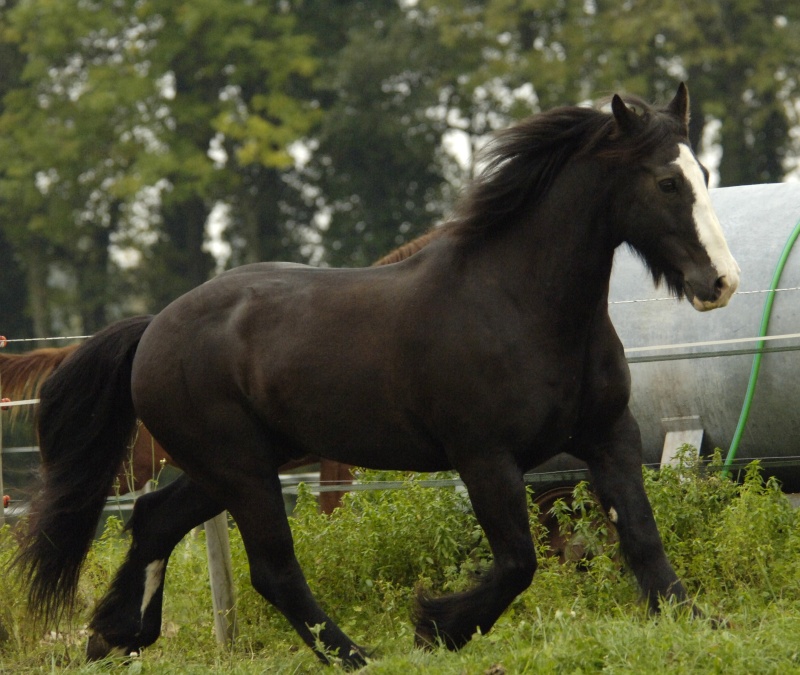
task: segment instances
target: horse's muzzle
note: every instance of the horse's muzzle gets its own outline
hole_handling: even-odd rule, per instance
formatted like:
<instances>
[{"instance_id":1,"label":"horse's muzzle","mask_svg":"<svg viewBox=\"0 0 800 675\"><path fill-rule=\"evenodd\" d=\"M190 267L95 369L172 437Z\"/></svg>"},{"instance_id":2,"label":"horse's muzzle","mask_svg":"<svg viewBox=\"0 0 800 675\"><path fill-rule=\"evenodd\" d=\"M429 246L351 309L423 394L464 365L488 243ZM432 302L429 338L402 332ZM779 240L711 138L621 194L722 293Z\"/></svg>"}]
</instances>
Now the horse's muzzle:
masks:
<instances>
[{"instance_id":1,"label":"horse's muzzle","mask_svg":"<svg viewBox=\"0 0 800 675\"><path fill-rule=\"evenodd\" d=\"M739 283L738 271L733 273L725 274L717 277L710 283L705 283L690 279L684 279L684 290L693 307L698 311L707 311L726 306L738 287Z\"/></svg>"}]
</instances>

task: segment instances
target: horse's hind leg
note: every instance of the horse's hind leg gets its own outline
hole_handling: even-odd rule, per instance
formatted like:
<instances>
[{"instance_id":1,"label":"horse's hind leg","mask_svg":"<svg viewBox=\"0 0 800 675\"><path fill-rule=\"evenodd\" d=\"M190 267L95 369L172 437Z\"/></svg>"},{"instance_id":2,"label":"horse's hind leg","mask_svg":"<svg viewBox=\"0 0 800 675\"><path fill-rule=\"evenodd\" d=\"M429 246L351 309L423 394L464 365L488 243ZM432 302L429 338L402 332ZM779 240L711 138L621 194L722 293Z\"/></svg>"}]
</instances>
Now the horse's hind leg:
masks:
<instances>
[{"instance_id":1,"label":"horse's hind leg","mask_svg":"<svg viewBox=\"0 0 800 675\"><path fill-rule=\"evenodd\" d=\"M433 645L439 637L449 649L457 649L464 645L478 629L486 634L515 597L529 586L536 569L536 557L528 520L527 497L522 472L510 455L498 453L491 456L470 459L467 466L458 466L462 479L467 487L475 514L487 537L494 556L493 565L475 587L465 592L434 598L419 596L418 601L416 632L416 645L424 647Z\"/></svg>"},{"instance_id":2,"label":"horse's hind leg","mask_svg":"<svg viewBox=\"0 0 800 675\"><path fill-rule=\"evenodd\" d=\"M252 585L261 595L281 611L302 638L324 663L337 656L347 667L363 666L365 662L359 648L338 627L320 607L312 595L295 555L290 529L286 516L278 475L260 476L251 473L238 484L234 497L226 503L239 528L249 561ZM317 640L315 627L320 627Z\"/></svg>"},{"instance_id":3,"label":"horse's hind leg","mask_svg":"<svg viewBox=\"0 0 800 675\"><path fill-rule=\"evenodd\" d=\"M686 592L667 559L650 504L644 489L642 474L641 443L638 424L627 410L611 431L610 438L605 442L596 446L583 458L588 463L592 479L592 488L618 532L622 553L630 566L652 610L657 611L660 598L673 598L679 601L686 600Z\"/></svg>"},{"instance_id":4,"label":"horse's hind leg","mask_svg":"<svg viewBox=\"0 0 800 675\"><path fill-rule=\"evenodd\" d=\"M186 533L196 526L220 513L224 509L184 474L172 483L154 492L139 497L135 504L129 528L132 532L132 543L125 562L118 572L110 588L95 610L90 625L90 636L87 647L87 658L94 660L110 655L127 655L153 643L160 634L164 575L169 555Z\"/></svg>"}]
</instances>

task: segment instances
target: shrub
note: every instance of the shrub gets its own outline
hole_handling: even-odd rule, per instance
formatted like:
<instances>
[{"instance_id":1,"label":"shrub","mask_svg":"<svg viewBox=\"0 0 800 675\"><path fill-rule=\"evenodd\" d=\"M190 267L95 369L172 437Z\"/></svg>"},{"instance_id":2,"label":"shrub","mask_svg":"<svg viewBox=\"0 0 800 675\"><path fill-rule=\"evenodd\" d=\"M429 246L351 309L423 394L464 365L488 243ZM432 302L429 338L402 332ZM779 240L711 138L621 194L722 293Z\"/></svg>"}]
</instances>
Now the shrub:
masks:
<instances>
[{"instance_id":1,"label":"shrub","mask_svg":"<svg viewBox=\"0 0 800 675\"><path fill-rule=\"evenodd\" d=\"M741 484L721 477L722 462L718 450L709 463L703 461L694 449L687 446L679 452L677 466L645 471L645 482L668 556L688 588L726 604L755 588L771 597L786 595L796 598L798 593L797 560L800 553L800 512L792 507L775 479L764 480L757 460L747 467Z\"/></svg>"},{"instance_id":2,"label":"shrub","mask_svg":"<svg viewBox=\"0 0 800 675\"><path fill-rule=\"evenodd\" d=\"M383 472L364 472L359 476L361 483L394 480L402 481L402 489L353 491L345 495L343 505L328 516L318 513L316 500L307 488L301 486L291 524L297 557L320 604L332 612L345 630L375 632L375 615L386 616L386 624L378 630L409 632L410 624L395 619L412 611L414 590L422 587L436 592L460 590L470 583L471 577L485 568L489 557L488 545L463 492L453 487L423 487L416 476ZM248 586L241 597L243 625L261 623L265 604ZM236 551L236 558L241 559L243 551Z\"/></svg>"},{"instance_id":3,"label":"shrub","mask_svg":"<svg viewBox=\"0 0 800 675\"><path fill-rule=\"evenodd\" d=\"M436 594L464 589L490 564L491 554L463 491L452 487L425 488L416 477L367 471L360 476L362 482L402 479L402 489L352 492L331 516L321 515L309 490L301 489L295 514L290 521L300 563L319 602L356 641L378 648L385 664L374 672L405 672L415 663L419 672L486 672L502 652L507 666L534 672L605 668L627 673L650 667L686 672L747 668L748 672L767 664L761 647L769 643L772 673L794 669L800 657L792 645L800 619L797 609L800 598L800 520L774 480L763 481L757 462L750 465L740 484L719 477L720 458L707 463L685 447L676 466L644 471L644 480L669 557L690 591L709 612L732 618L730 630L712 631L708 622L693 622L669 608L657 625L646 620L636 584L620 560L614 532L585 483L577 486L570 497L552 507L565 532L578 534L589 557L563 565L548 555L536 508L531 506L530 521L539 556L539 569L531 589L514 601L490 635L476 640L459 655L425 655L411 651L413 627L408 617L417 588ZM252 590L243 545L234 526L230 531L241 639L227 653L215 648L203 534L188 536L173 554L168 569L165 594L165 636L146 653L167 672L183 672L191 662L195 671L229 670L234 661L241 672L285 671L316 672L316 661L284 619ZM25 591L4 575L5 604L0 609L0 671L53 671L60 664L81 663L85 637L77 630L45 641L24 617ZM125 555L130 541L113 518L90 552L79 589L79 615L72 624L79 629ZM11 528L0 529L0 566L5 566L17 550Z\"/></svg>"}]
</instances>

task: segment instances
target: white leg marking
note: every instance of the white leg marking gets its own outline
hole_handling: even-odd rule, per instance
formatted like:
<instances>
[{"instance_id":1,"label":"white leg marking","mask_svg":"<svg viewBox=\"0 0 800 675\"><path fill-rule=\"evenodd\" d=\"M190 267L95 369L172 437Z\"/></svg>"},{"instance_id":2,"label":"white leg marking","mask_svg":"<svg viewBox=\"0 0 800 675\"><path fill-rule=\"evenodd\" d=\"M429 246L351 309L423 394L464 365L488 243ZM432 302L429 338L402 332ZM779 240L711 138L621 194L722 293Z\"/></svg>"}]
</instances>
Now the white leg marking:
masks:
<instances>
[{"instance_id":1,"label":"white leg marking","mask_svg":"<svg viewBox=\"0 0 800 675\"><path fill-rule=\"evenodd\" d=\"M141 616L143 617L148 606L154 595L163 581L163 577L165 565L165 560L156 560L147 565L145 572L145 580L143 596L141 607Z\"/></svg>"},{"instance_id":2,"label":"white leg marking","mask_svg":"<svg viewBox=\"0 0 800 675\"><path fill-rule=\"evenodd\" d=\"M688 145L681 143L679 147L679 155L674 163L679 167L692 189L694 195L693 216L699 239L720 277L724 277L728 285L717 303L701 303L703 307L694 306L698 309L708 309L725 305L738 287L740 270L728 247L719 221L713 207L699 163Z\"/></svg>"}]
</instances>

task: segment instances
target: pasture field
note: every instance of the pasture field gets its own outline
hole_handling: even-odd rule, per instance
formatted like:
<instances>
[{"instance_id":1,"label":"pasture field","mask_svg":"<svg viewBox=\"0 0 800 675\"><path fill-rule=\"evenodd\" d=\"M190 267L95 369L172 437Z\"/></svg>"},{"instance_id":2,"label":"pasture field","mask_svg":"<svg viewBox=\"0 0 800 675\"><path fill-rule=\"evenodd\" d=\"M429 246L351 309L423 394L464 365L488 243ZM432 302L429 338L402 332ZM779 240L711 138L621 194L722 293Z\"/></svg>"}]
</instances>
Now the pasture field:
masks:
<instances>
[{"instance_id":1,"label":"pasture field","mask_svg":"<svg viewBox=\"0 0 800 675\"><path fill-rule=\"evenodd\" d=\"M374 658L361 672L377 675L406 673L488 675L520 673L800 673L800 516L773 482L764 482L753 464L740 484L721 479L686 449L679 467L645 472L647 487L671 562L709 618L692 619L683 607L667 607L658 618L648 617L632 577L620 563L609 525L597 510L584 484L577 487L571 502L556 504L561 517L578 533L591 557L576 563L549 558L534 508L530 520L540 553L540 566L531 588L518 598L488 635L478 636L460 652L414 650L411 612L416 588L438 593L462 589L487 566L488 548L462 495L450 488L424 488L409 480L407 489L352 493L331 517L318 515L313 497L302 490L292 522L298 554L316 596L348 633L372 650ZM0 531L3 603L0 607L0 673L232 673L237 674L338 672L320 665L284 620L251 589L242 545L234 526L231 530L240 636L232 647L222 648L215 643L203 533L190 535L175 549L167 574L162 638L136 658L111 664L85 664L83 624L126 552L127 537L113 518L90 552L80 586L77 617L58 634L34 628L24 614L24 592L5 568L17 545L10 527ZM372 472L364 478L374 481L388 476Z\"/></svg>"}]
</instances>

